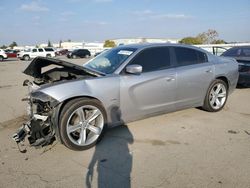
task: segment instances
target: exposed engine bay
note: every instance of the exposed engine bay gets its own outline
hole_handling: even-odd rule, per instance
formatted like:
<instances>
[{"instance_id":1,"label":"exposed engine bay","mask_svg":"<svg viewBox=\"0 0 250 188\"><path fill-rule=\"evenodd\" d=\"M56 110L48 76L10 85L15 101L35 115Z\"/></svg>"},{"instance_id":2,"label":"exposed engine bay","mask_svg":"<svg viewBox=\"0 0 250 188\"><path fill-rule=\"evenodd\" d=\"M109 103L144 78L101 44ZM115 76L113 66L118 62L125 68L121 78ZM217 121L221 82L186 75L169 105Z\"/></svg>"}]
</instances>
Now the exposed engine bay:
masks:
<instances>
[{"instance_id":1,"label":"exposed engine bay","mask_svg":"<svg viewBox=\"0 0 250 188\"><path fill-rule=\"evenodd\" d=\"M27 113L28 111L29 120L20 127L17 132L13 135L13 139L15 140L18 145L24 141L27 136L29 142L31 146L42 147L51 144L56 139L57 131L57 119L56 115L58 114L60 103L56 100L49 96L41 92L39 92L39 88L52 84L63 82L67 80L85 79L99 76L98 73L93 72L84 68L84 67L60 60L50 58L38 57L34 59L24 71L23 73L27 75L31 76L35 79L33 81L25 80L22 85L28 87L28 93L27 97L21 100L28 102ZM22 149L18 146L20 151L22 152Z\"/></svg>"}]
</instances>

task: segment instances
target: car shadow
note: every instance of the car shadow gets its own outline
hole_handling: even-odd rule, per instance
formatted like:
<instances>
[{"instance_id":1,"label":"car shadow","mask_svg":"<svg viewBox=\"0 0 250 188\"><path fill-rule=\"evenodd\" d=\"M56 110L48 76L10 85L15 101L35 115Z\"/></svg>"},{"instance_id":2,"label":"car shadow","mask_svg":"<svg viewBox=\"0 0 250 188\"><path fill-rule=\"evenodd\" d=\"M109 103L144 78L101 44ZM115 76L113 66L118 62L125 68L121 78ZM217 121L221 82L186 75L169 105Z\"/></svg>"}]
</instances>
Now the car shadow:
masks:
<instances>
[{"instance_id":1,"label":"car shadow","mask_svg":"<svg viewBox=\"0 0 250 188\"><path fill-rule=\"evenodd\" d=\"M86 175L86 188L92 188L92 183L93 177L97 177L97 183L98 187L123 187L130 188L130 175L132 167L132 156L129 149L129 144L132 144L134 140L132 135L127 126L123 125L115 128L109 129L109 130L104 137L101 142L96 145L94 153L88 167L88 171ZM97 172L96 176L94 173Z\"/></svg>"},{"instance_id":2,"label":"car shadow","mask_svg":"<svg viewBox=\"0 0 250 188\"><path fill-rule=\"evenodd\" d=\"M109 129L105 134L102 140L95 146L95 150L93 154L92 158L88 166L88 171L86 175L86 181L85 183L87 188L91 188L93 183L97 184L99 188L106 187L124 187L128 188L131 187L130 180L130 175L132 168L132 163L133 159L131 153L129 149L129 144L133 144L134 140L133 136L128 127L128 126L123 123L121 112L118 106L113 106L110 110L111 118L113 122L120 121L122 125L120 126ZM94 176L97 182L92 181ZM94 174L96 171L96 175Z\"/></svg>"}]
</instances>

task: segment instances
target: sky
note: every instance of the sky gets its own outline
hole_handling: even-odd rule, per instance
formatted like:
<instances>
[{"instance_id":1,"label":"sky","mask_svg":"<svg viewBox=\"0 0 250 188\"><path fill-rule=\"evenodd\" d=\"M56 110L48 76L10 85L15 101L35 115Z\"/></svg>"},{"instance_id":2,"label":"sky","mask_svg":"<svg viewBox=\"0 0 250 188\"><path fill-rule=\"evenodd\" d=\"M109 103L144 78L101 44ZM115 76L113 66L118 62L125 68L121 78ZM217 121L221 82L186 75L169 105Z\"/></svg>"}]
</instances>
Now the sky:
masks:
<instances>
[{"instance_id":1,"label":"sky","mask_svg":"<svg viewBox=\"0 0 250 188\"><path fill-rule=\"evenodd\" d=\"M49 42L58 43L60 40L65 41L69 39L72 41L87 42L103 41L107 39L124 38L170 38L179 39L189 36L194 36L209 29L215 29L219 34L219 38L229 42L237 41L240 42L250 42L250 0L239 0L235 1L223 0L211 0L209 1L195 0L100 0L6 0L1 0L0 7L1 24L0 29L0 45L9 45L12 41L16 41L20 45L35 45Z\"/></svg>"}]
</instances>

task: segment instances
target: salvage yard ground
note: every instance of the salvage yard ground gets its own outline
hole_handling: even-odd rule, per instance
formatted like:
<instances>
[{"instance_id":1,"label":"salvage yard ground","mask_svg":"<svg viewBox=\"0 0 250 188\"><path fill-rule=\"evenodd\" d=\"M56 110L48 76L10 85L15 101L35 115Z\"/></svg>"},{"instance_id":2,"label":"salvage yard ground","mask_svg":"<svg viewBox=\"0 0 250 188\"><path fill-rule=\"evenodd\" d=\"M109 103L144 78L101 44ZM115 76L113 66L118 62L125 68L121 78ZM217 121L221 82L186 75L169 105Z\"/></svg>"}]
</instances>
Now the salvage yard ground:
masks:
<instances>
[{"instance_id":1,"label":"salvage yard ground","mask_svg":"<svg viewBox=\"0 0 250 188\"><path fill-rule=\"evenodd\" d=\"M25 102L20 102L27 92L27 88L22 87L23 80L29 78L20 72L27 66L28 62L13 60L0 62L0 172L0 187L99 187L177 187L224 187L228 188L235 187L250 188L250 88L238 89L230 96L224 109L217 113L209 113L195 108L154 117L131 123L127 125L108 130L102 141L95 147L86 151L76 152L68 149L56 142L51 146L39 149L27 147L27 153L19 153L17 146L11 139L12 135L25 119ZM74 63L81 64L87 60L82 59L70 60Z\"/></svg>"}]
</instances>

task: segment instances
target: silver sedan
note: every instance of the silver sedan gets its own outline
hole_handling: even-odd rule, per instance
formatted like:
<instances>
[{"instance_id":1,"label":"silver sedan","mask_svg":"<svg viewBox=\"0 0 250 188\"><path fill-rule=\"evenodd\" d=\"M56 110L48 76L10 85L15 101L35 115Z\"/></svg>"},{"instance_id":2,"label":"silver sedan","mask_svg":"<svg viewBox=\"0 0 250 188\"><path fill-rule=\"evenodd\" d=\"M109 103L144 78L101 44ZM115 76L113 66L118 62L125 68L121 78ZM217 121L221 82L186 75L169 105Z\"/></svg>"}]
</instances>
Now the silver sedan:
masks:
<instances>
[{"instance_id":1,"label":"silver sedan","mask_svg":"<svg viewBox=\"0 0 250 188\"><path fill-rule=\"evenodd\" d=\"M200 107L209 112L216 112L221 110L224 106L230 93L235 89L238 78L238 65L235 60L215 56L199 48L184 45L164 44L138 44L134 45L121 46L104 52L82 66L78 66L61 60L46 58L35 58L23 73L35 77L32 82L25 80L24 85L28 86L30 91L28 99L30 120L13 136L14 140L19 143L27 136L32 146L49 145L53 140L58 139L68 148L76 150L83 150L92 147L101 139L106 127L121 125L128 122L160 114L179 110L187 108ZM53 64L53 68L44 72L43 68Z\"/></svg>"}]
</instances>

